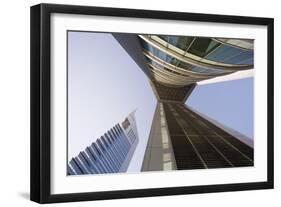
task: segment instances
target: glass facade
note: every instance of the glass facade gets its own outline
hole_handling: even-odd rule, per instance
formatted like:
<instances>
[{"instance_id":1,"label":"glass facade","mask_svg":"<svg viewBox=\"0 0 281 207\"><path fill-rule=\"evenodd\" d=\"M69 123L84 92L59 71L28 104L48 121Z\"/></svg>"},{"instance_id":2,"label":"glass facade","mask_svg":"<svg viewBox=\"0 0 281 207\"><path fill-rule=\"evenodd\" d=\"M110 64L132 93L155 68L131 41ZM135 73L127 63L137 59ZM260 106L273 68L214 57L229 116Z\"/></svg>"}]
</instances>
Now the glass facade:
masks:
<instances>
[{"instance_id":1,"label":"glass facade","mask_svg":"<svg viewBox=\"0 0 281 207\"><path fill-rule=\"evenodd\" d=\"M180 74L186 73L186 72L193 76L194 83L199 80L203 80L215 77L217 76L229 74L241 70L248 69L253 67L253 49L248 49L252 47L253 41L234 40L220 41L214 38L200 37L168 36L170 35L139 35L139 40L143 50L147 64L159 69L169 71ZM153 67L149 67L153 76L160 81L157 73L153 71ZM171 79L174 77L163 77L161 79ZM174 81L175 86L179 84L177 81ZM191 78L186 78L189 83ZM166 81L168 85L172 81ZM239 44L239 46L235 46L234 43ZM247 48L242 48L241 45L245 47L247 46Z\"/></svg>"},{"instance_id":2,"label":"glass facade","mask_svg":"<svg viewBox=\"0 0 281 207\"><path fill-rule=\"evenodd\" d=\"M194 39L194 37L178 36L165 36L163 35L158 37L160 38L172 45L181 49L184 51L186 51L187 50Z\"/></svg>"},{"instance_id":3,"label":"glass facade","mask_svg":"<svg viewBox=\"0 0 281 207\"><path fill-rule=\"evenodd\" d=\"M212 38L196 38L188 51L189 52L195 55L200 57L204 57L210 53L222 43L220 43L211 39Z\"/></svg>"},{"instance_id":4,"label":"glass facade","mask_svg":"<svg viewBox=\"0 0 281 207\"><path fill-rule=\"evenodd\" d=\"M231 64L245 64L252 65L253 63L253 51L251 50L246 50L234 47L232 47L228 45L221 45L218 49L213 52L212 54L208 55L207 59L215 61L220 62Z\"/></svg>"},{"instance_id":5,"label":"glass facade","mask_svg":"<svg viewBox=\"0 0 281 207\"><path fill-rule=\"evenodd\" d=\"M126 171L130 160L138 142L138 137L136 127L131 123L127 117L123 123L126 123L126 128L122 128L120 124L115 125L115 126L85 149L85 150L80 152L77 156L72 158L69 162L67 168L67 174L70 175L96 174L107 173L115 173L123 171Z\"/></svg>"},{"instance_id":6,"label":"glass facade","mask_svg":"<svg viewBox=\"0 0 281 207\"><path fill-rule=\"evenodd\" d=\"M174 170L185 170L204 169L223 168L246 167L254 167L254 151L253 147L245 143L232 134L228 133L223 127L219 127L207 119L201 116L193 111L183 103L169 102L159 100L153 120L152 127L141 170L143 172L151 171ZM176 90L172 93L175 94Z\"/></svg>"},{"instance_id":7,"label":"glass facade","mask_svg":"<svg viewBox=\"0 0 281 207\"><path fill-rule=\"evenodd\" d=\"M170 64L174 66L176 66L181 63L185 67L182 67L186 69L191 67L191 65L186 63L182 62L174 57L171 56L164 52L160 50L155 47L154 47L142 40L141 41L142 45L145 51L152 54L154 56L164 62Z\"/></svg>"},{"instance_id":8,"label":"glass facade","mask_svg":"<svg viewBox=\"0 0 281 207\"><path fill-rule=\"evenodd\" d=\"M223 130L197 114L188 108L184 104L174 103L163 103L165 113L168 125L171 141L174 149L176 162L178 170L189 169L225 168L230 167L245 167L254 165L254 159L253 148L245 144Z\"/></svg>"}]
</instances>

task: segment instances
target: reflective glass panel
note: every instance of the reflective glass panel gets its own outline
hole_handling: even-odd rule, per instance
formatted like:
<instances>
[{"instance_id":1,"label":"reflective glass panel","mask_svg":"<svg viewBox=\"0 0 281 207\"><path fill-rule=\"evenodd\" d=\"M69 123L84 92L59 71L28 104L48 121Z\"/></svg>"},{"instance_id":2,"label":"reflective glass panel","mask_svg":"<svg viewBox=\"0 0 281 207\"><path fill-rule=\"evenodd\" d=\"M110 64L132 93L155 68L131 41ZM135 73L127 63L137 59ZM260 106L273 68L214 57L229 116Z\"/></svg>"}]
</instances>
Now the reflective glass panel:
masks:
<instances>
[{"instance_id":1,"label":"reflective glass panel","mask_svg":"<svg viewBox=\"0 0 281 207\"><path fill-rule=\"evenodd\" d=\"M234 57L238 55L243 52L243 50L235 47L233 47L226 45L222 45L214 51L209 55L205 58L207 59L220 62L227 63L232 63L228 61L226 60L231 60L230 58Z\"/></svg>"},{"instance_id":2,"label":"reflective glass panel","mask_svg":"<svg viewBox=\"0 0 281 207\"><path fill-rule=\"evenodd\" d=\"M244 51L240 53L239 54L229 58L225 60L225 62L233 64L253 64L253 51Z\"/></svg>"},{"instance_id":3,"label":"reflective glass panel","mask_svg":"<svg viewBox=\"0 0 281 207\"><path fill-rule=\"evenodd\" d=\"M179 48L184 51L186 51L189 46L194 38L193 37L177 36L167 36L168 38L168 42L174 46Z\"/></svg>"},{"instance_id":4,"label":"reflective glass panel","mask_svg":"<svg viewBox=\"0 0 281 207\"><path fill-rule=\"evenodd\" d=\"M171 64L176 66L180 61L177 59L169 55L167 55L166 58L166 62L170 63Z\"/></svg>"},{"instance_id":5,"label":"reflective glass panel","mask_svg":"<svg viewBox=\"0 0 281 207\"><path fill-rule=\"evenodd\" d=\"M217 47L221 44L220 43L211 39L212 38L203 38L199 37L201 38L196 38L188 51L189 52L200 57L204 57L205 56L215 49Z\"/></svg>"},{"instance_id":6,"label":"reflective glass panel","mask_svg":"<svg viewBox=\"0 0 281 207\"><path fill-rule=\"evenodd\" d=\"M191 70L198 73L211 74L221 74L226 73L228 72L224 70L214 69L210 69L198 67L193 67Z\"/></svg>"},{"instance_id":7,"label":"reflective glass panel","mask_svg":"<svg viewBox=\"0 0 281 207\"><path fill-rule=\"evenodd\" d=\"M168 36L164 35L159 35L158 37L167 42L168 42L169 39Z\"/></svg>"},{"instance_id":8,"label":"reflective glass panel","mask_svg":"<svg viewBox=\"0 0 281 207\"><path fill-rule=\"evenodd\" d=\"M190 69L188 68L193 67L189 64L181 61L180 63L179 61L178 67L186 69Z\"/></svg>"}]
</instances>

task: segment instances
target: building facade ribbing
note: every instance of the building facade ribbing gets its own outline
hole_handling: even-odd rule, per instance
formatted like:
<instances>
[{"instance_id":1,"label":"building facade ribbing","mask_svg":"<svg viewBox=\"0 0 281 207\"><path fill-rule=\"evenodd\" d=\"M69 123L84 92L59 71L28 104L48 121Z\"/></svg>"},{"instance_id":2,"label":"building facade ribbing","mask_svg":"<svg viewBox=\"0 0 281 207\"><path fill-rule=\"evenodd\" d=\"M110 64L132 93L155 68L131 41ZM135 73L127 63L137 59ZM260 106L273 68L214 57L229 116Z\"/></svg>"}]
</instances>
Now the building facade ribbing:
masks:
<instances>
[{"instance_id":1,"label":"building facade ribbing","mask_svg":"<svg viewBox=\"0 0 281 207\"><path fill-rule=\"evenodd\" d=\"M94 142L83 151L80 152L77 156L72 158L69 162L67 167L67 171L68 175L74 175L93 174L126 172L127 170L139 140L135 118L133 111L122 123L117 124Z\"/></svg>"}]
</instances>

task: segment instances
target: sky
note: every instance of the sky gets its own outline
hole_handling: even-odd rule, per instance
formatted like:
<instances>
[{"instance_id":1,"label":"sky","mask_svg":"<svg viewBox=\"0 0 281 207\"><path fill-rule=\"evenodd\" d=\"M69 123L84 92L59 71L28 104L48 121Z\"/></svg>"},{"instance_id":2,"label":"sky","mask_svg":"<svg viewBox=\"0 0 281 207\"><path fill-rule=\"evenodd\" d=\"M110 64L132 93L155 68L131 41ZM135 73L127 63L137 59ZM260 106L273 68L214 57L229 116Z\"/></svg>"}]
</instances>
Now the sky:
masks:
<instances>
[{"instance_id":1,"label":"sky","mask_svg":"<svg viewBox=\"0 0 281 207\"><path fill-rule=\"evenodd\" d=\"M238 131L239 132L251 139L253 139L253 97L253 90L254 78L244 78L246 79L235 80L201 85L197 85L187 100L186 104L191 107L209 117L214 119L224 125Z\"/></svg>"},{"instance_id":2,"label":"sky","mask_svg":"<svg viewBox=\"0 0 281 207\"><path fill-rule=\"evenodd\" d=\"M146 76L114 38L111 34L79 32L69 32L68 41L69 56L68 57L68 138L68 159L70 160L73 156L77 156L79 152L83 150L108 130L118 123L122 122L132 111L136 109L136 119L139 137L139 143L131 163L135 163L128 168L135 172L140 169L144 152L148 137L156 104L156 99Z\"/></svg>"},{"instance_id":3,"label":"sky","mask_svg":"<svg viewBox=\"0 0 281 207\"><path fill-rule=\"evenodd\" d=\"M116 124L122 122L128 114L136 109L136 119L139 137L139 142L129 167L128 172L136 172L140 171L154 113L156 106L156 100L147 77L110 33L79 32L68 32L68 158L69 160L83 150L93 142ZM197 86L189 98L186 104L214 119L225 125L234 129L249 137L253 137L253 111L252 107L253 101L253 79L249 78L245 79Z\"/></svg>"}]
</instances>

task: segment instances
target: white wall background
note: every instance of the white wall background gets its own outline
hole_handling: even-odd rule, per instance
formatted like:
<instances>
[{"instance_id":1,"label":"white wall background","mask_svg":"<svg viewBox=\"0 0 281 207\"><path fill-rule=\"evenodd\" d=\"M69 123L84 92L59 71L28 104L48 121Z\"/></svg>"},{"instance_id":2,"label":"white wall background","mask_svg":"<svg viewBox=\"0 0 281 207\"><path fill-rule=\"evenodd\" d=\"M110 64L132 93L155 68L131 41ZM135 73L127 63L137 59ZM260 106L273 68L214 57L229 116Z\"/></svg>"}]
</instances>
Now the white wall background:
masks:
<instances>
[{"instance_id":1,"label":"white wall background","mask_svg":"<svg viewBox=\"0 0 281 207\"><path fill-rule=\"evenodd\" d=\"M1 55L0 68L0 92L1 96L0 107L0 138L1 142L0 147L0 206L35 206L37 205L29 200L29 96L29 41L29 6L43 2L47 3L78 4L85 5L118 7L143 9L165 10L204 13L214 13L235 15L275 17L275 111L275 190L266 190L220 193L189 195L166 197L143 198L108 201L102 201L75 203L56 204L52 206L125 206L145 206L149 205L166 206L172 206L178 204L185 204L191 206L235 206L252 206L254 205L263 206L280 203L281 183L280 177L281 171L280 157L281 153L280 146L281 142L280 139L281 133L279 125L281 121L280 107L281 103L280 88L281 90L281 76L280 45L281 37L281 19L280 6L276 0L258 1L242 0L228 1L219 0L205 1L201 0L191 1L169 0L171 1L131 0L125 0L121 1L113 0L94 0L44 1L30 0L32 1L13 0L15 1L2 1L0 16L1 25L0 40L0 51Z\"/></svg>"}]
</instances>

